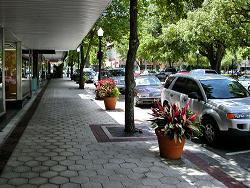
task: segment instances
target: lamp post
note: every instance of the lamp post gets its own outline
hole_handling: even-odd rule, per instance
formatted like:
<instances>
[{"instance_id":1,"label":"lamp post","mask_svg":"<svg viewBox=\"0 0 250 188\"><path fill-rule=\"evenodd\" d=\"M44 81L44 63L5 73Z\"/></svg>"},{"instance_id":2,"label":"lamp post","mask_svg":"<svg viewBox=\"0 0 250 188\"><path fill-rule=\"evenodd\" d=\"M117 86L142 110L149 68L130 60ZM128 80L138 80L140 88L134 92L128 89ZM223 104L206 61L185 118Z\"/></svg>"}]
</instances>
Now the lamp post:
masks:
<instances>
[{"instance_id":1,"label":"lamp post","mask_svg":"<svg viewBox=\"0 0 250 188\"><path fill-rule=\"evenodd\" d=\"M77 54L78 62L78 71L80 69L80 65L79 56L80 48L78 46L77 50Z\"/></svg>"},{"instance_id":2,"label":"lamp post","mask_svg":"<svg viewBox=\"0 0 250 188\"><path fill-rule=\"evenodd\" d=\"M102 46L102 42L101 41L103 36L104 30L103 32L102 28L99 28L98 32L96 33L98 33L99 43L99 50L98 54L99 64L99 70L98 81L102 80L101 79L101 67L102 55L103 55L101 50Z\"/></svg>"},{"instance_id":3,"label":"lamp post","mask_svg":"<svg viewBox=\"0 0 250 188\"><path fill-rule=\"evenodd\" d=\"M249 63L248 56L246 57L245 66L245 76L246 74L246 64L248 64Z\"/></svg>"},{"instance_id":4,"label":"lamp post","mask_svg":"<svg viewBox=\"0 0 250 188\"><path fill-rule=\"evenodd\" d=\"M233 66L234 56L232 56L232 77L233 75Z\"/></svg>"},{"instance_id":5,"label":"lamp post","mask_svg":"<svg viewBox=\"0 0 250 188\"><path fill-rule=\"evenodd\" d=\"M198 48L196 52L197 56L197 67L198 69L199 59L199 51Z\"/></svg>"}]
</instances>

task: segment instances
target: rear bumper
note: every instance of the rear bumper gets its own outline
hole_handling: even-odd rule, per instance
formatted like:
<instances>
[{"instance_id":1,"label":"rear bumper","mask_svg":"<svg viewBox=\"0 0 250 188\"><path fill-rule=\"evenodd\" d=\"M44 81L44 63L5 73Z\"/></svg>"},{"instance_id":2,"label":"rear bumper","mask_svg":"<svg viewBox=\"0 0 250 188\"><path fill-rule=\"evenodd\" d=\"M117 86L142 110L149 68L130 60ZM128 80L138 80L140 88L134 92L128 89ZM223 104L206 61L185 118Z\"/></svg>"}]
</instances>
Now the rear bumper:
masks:
<instances>
[{"instance_id":1,"label":"rear bumper","mask_svg":"<svg viewBox=\"0 0 250 188\"><path fill-rule=\"evenodd\" d=\"M160 102L160 98L138 98L137 103L140 104L152 104L156 102L158 99Z\"/></svg>"}]
</instances>

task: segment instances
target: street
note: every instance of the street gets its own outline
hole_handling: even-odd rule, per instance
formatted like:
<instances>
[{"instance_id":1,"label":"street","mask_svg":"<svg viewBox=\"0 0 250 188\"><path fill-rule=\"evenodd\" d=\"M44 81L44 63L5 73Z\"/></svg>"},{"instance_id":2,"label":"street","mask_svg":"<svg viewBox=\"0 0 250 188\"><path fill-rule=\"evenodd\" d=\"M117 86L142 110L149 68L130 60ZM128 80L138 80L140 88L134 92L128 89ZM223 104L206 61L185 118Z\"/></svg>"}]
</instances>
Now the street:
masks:
<instances>
[{"instance_id":1,"label":"street","mask_svg":"<svg viewBox=\"0 0 250 188\"><path fill-rule=\"evenodd\" d=\"M250 139L248 138L242 138L222 137L220 143L215 147L213 147L209 146L200 139L193 139L192 142L193 142L224 158L230 163L234 163L238 166L248 171L250 171ZM151 114L151 111L150 106L142 106L140 107L136 107L134 108L135 112L135 124L141 124L146 125L151 128L151 125L149 121L148 121L151 117L150 112ZM120 112L119 114L107 111L112 117L121 124L125 124L124 123L125 114L124 116L125 106L125 96L120 94L116 109ZM93 84L89 83L90 84L85 84L85 87L90 95L92 100L94 100L95 96L95 87ZM105 109L104 106L103 101L101 101L95 100L98 105Z\"/></svg>"}]
</instances>

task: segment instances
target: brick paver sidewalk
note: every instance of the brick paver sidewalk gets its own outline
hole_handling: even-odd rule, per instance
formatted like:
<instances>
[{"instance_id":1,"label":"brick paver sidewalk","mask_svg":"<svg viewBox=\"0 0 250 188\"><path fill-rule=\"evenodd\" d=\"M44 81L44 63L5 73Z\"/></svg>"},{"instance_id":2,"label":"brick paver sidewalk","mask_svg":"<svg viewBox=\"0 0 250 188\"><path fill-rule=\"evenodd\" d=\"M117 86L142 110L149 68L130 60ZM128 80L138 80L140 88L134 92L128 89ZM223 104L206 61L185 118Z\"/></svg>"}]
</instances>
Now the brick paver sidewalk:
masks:
<instances>
[{"instance_id":1,"label":"brick paver sidewalk","mask_svg":"<svg viewBox=\"0 0 250 188\"><path fill-rule=\"evenodd\" d=\"M93 100L89 96L88 90L79 90L73 82L67 79L57 79L51 81L36 111L13 152L0 177L0 187L7 188L11 187L26 188L32 187L51 188L55 187L66 188L75 188L79 187L86 188L112 188L127 187L134 188L139 187L147 188L190 187L226 187L223 183L219 181L206 172L206 170L202 170L186 159L192 155L189 151L186 151L185 156L177 162L173 162L164 160L159 157L158 146L157 142L153 140L143 141L111 142L98 143L89 125L108 124L118 124L117 120L105 111ZM187 143L186 150L193 147L192 144Z\"/></svg>"}]
</instances>

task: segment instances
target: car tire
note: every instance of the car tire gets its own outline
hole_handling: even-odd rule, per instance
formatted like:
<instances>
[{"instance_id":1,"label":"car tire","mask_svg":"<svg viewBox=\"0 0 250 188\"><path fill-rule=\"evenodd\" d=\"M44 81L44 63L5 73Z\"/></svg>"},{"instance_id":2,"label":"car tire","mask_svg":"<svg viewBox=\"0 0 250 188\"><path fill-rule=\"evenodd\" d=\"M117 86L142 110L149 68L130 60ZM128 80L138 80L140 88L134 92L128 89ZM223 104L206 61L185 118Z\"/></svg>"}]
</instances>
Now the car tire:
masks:
<instances>
[{"instance_id":1,"label":"car tire","mask_svg":"<svg viewBox=\"0 0 250 188\"><path fill-rule=\"evenodd\" d=\"M248 86L248 90L250 93L250 86Z\"/></svg>"},{"instance_id":2,"label":"car tire","mask_svg":"<svg viewBox=\"0 0 250 188\"><path fill-rule=\"evenodd\" d=\"M203 136L208 145L214 146L217 142L219 138L219 133L220 133L217 125L215 121L211 119L206 119L202 122L203 128Z\"/></svg>"}]
</instances>

